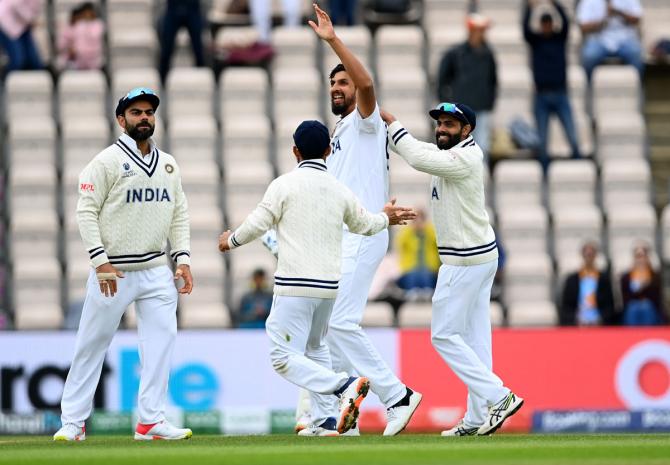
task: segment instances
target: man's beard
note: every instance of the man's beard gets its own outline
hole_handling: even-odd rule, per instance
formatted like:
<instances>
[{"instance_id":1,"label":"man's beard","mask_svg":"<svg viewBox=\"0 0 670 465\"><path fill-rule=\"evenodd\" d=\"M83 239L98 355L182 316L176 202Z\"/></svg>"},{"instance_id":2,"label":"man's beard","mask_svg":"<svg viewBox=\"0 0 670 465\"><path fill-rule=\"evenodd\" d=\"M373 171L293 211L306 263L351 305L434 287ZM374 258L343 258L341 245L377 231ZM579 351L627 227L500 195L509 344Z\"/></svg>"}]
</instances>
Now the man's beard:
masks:
<instances>
[{"instance_id":1,"label":"man's beard","mask_svg":"<svg viewBox=\"0 0 670 465\"><path fill-rule=\"evenodd\" d=\"M335 104L331 95L331 110L333 114L340 116L344 114L351 104L351 99L347 99L346 96L343 96L343 99L341 104Z\"/></svg>"},{"instance_id":2,"label":"man's beard","mask_svg":"<svg viewBox=\"0 0 670 465\"><path fill-rule=\"evenodd\" d=\"M139 125L133 126L127 128L127 133L133 140L138 141L144 141L148 139L153 135L154 131L154 126L149 123L140 123Z\"/></svg>"},{"instance_id":3,"label":"man's beard","mask_svg":"<svg viewBox=\"0 0 670 465\"><path fill-rule=\"evenodd\" d=\"M436 134L436 143L438 148L442 150L447 150L451 148L461 142L461 134L459 133L457 134L446 134L447 138L447 142L441 142L440 137L444 134Z\"/></svg>"}]
</instances>

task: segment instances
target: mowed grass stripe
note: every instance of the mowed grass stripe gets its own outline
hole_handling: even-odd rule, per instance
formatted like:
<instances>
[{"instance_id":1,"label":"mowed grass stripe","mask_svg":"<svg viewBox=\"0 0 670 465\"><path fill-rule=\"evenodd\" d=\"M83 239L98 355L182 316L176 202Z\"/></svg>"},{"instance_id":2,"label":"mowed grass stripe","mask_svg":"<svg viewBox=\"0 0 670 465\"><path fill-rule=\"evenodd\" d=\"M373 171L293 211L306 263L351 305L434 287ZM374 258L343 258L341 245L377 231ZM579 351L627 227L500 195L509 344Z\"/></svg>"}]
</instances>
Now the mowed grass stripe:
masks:
<instances>
[{"instance_id":1,"label":"mowed grass stripe","mask_svg":"<svg viewBox=\"0 0 670 465\"><path fill-rule=\"evenodd\" d=\"M243 436L239 437L197 436L191 441L138 443L125 436L91 436L84 443L53 443L50 437L0 437L0 463L103 464L159 463L163 465L191 463L204 464L256 465L275 464L299 465L361 463L367 465L386 464L481 464L485 463L530 465L597 464L647 464L651 465L670 464L670 435L500 435L482 438L441 438L435 435L405 435L394 438L385 438L378 436L365 436L358 438L302 438L287 436Z\"/></svg>"}]
</instances>

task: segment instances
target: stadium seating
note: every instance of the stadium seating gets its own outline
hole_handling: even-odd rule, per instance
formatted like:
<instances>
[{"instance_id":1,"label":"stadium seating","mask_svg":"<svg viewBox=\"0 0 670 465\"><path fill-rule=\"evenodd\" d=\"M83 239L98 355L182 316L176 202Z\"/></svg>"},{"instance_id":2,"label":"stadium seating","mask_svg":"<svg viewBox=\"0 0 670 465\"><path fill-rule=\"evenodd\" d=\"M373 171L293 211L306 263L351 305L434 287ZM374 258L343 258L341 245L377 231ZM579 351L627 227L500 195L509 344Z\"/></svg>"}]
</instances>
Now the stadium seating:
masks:
<instances>
[{"instance_id":1,"label":"stadium seating","mask_svg":"<svg viewBox=\"0 0 670 465\"><path fill-rule=\"evenodd\" d=\"M332 127L338 118L330 112L328 73L339 61L327 45L320 43L308 26L274 28L271 41L277 55L269 67L225 67L218 77L208 68L193 68L188 34L180 32L172 67L163 90L156 66L159 49L153 0L108 0L98 3L107 26L108 67L100 71L61 71L55 78L47 71L11 72L5 81L3 99L6 181L5 205L7 251L0 266L11 270L10 292L17 328L49 328L61 326L63 309L81 302L89 266L76 226L77 177L85 165L120 133L113 112L117 100L135 86L153 87L162 96L154 140L178 160L190 206L196 291L180 298L179 322L182 327L231 327L238 299L246 289L250 273L259 266L271 272L276 262L258 240L224 259L216 250L216 238L224 227L236 227L257 204L271 179L294 168L292 132L303 119L323 119ZM638 73L630 66L604 65L595 70L591 97L579 61L580 35L572 30L568 72L572 107L582 153L594 159L566 160L572 153L557 119L551 120L548 148L553 160L544 179L540 163L531 159L502 159L491 173L486 171L488 208L509 258L505 271L506 318L500 305L491 305L493 325L536 326L557 324L554 298L566 274L578 268L582 241L593 238L603 246L599 264L612 263L614 277L630 264L631 246L639 238L651 243L654 263L670 262L670 209L664 209L659 222L651 203L652 171L647 157L649 130L643 114ZM435 103L435 80L440 59L448 48L465 40L466 0L424 0L425 15L422 26L381 25L373 36L365 26L337 27L338 34L374 75L379 105L395 114L416 138L434 142L433 127L425 109ZM519 22L518 1L480 0L479 8L495 20L487 35L498 61L499 91L494 113L494 125L503 129L517 115L532 124L533 84ZM412 169L397 154L389 153L390 190L401 204L428 207L430 176ZM77 0L50 0L33 32L44 59L53 58L54 42ZM669 17L667 6L659 0L647 2L643 40L648 45L665 30ZM259 37L252 27L224 27L215 34L214 47L249 44ZM430 320L430 303L407 303L398 314L401 327L428 327ZM363 325L389 326L395 323L388 303L370 303ZM44 282L38 282L30 258L43 257ZM131 308L125 322L132 327L137 321Z\"/></svg>"}]
</instances>

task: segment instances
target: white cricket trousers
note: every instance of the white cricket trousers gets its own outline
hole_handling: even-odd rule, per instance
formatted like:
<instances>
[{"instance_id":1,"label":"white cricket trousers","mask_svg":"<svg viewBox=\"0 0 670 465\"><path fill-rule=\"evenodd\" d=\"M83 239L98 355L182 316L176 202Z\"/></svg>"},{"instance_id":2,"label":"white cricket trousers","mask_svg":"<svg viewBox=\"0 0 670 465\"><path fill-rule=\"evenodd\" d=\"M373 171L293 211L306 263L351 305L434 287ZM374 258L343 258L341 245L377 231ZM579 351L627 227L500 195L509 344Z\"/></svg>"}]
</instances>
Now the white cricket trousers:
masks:
<instances>
[{"instance_id":1,"label":"white cricket trousers","mask_svg":"<svg viewBox=\"0 0 670 465\"><path fill-rule=\"evenodd\" d=\"M124 312L130 303L135 302L139 340L139 352L141 368L138 403L139 423L151 424L163 421L167 394L170 365L177 332L176 310L177 304L177 294L171 270L165 265L145 270L124 272L125 277L117 280L117 293L112 297L106 297L100 290L95 271L91 270L87 284L87 292L77 335L73 360L65 383L61 405L62 412L61 419L63 424L70 423L82 426L91 413L94 395L100 376L106 352L117 329Z\"/></svg>"},{"instance_id":2,"label":"white cricket trousers","mask_svg":"<svg viewBox=\"0 0 670 465\"><path fill-rule=\"evenodd\" d=\"M360 325L366 307L369 290L376 272L388 249L388 229L373 236L363 236L345 232L343 237L342 274L326 340L331 352L333 369L367 377L370 381L370 388L387 408L401 400L406 395L406 388L385 362Z\"/></svg>"},{"instance_id":3,"label":"white cricket trousers","mask_svg":"<svg viewBox=\"0 0 670 465\"><path fill-rule=\"evenodd\" d=\"M328 329L328 324L335 299L330 299L274 295L271 312L266 322L266 331L271 341L271 349L270 354L272 365L276 372L289 381L309 391L312 408L312 420L315 425L319 425L329 417L334 416L337 409L337 397L332 394L348 381L349 375L343 372L336 373L332 369L329 349L323 341Z\"/></svg>"},{"instance_id":4,"label":"white cricket trousers","mask_svg":"<svg viewBox=\"0 0 670 465\"><path fill-rule=\"evenodd\" d=\"M464 418L467 425L478 426L485 422L489 406L499 401L509 393L498 376L492 372L492 355L490 309L490 293L498 262L494 260L480 265L464 266L442 265L439 270L436 290L433 297L431 333L433 346L449 366L464 383L468 389L467 410Z\"/></svg>"}]
</instances>

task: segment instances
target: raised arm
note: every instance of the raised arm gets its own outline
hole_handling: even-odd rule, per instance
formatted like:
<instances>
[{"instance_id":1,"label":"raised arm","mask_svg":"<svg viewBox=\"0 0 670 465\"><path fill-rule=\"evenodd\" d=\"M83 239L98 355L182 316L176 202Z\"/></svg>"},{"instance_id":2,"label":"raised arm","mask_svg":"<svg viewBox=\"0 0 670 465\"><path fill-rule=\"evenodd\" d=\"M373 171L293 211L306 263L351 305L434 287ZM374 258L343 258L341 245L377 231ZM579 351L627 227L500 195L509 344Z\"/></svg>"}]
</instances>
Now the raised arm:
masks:
<instances>
[{"instance_id":1,"label":"raised arm","mask_svg":"<svg viewBox=\"0 0 670 465\"><path fill-rule=\"evenodd\" d=\"M376 103L373 80L371 76L362 64L355 56L337 36L334 29L330 18L327 13L314 4L314 9L316 13L318 24L310 20L309 24L318 36L323 40L328 43L339 58L356 87L357 97L357 104L358 110L362 118L366 118L372 114L375 109Z\"/></svg>"}]
</instances>

